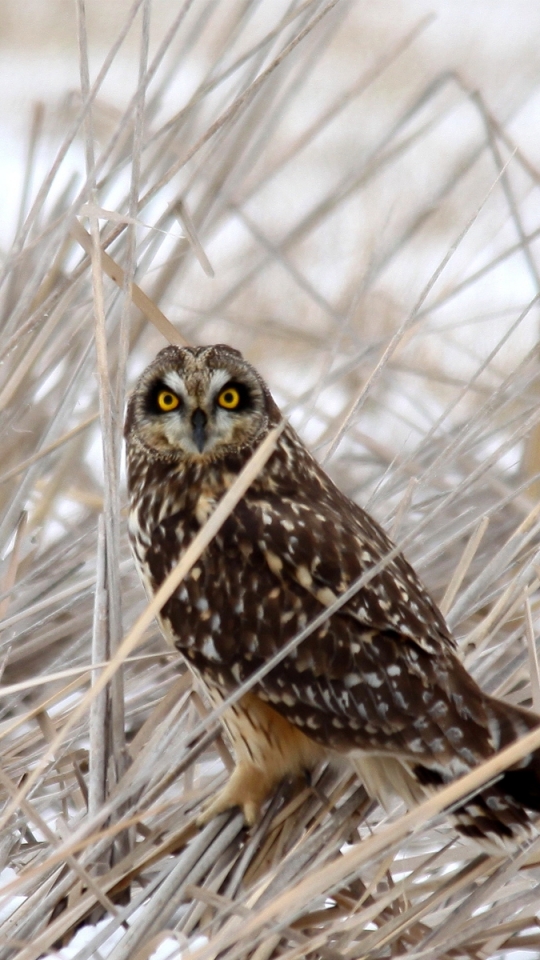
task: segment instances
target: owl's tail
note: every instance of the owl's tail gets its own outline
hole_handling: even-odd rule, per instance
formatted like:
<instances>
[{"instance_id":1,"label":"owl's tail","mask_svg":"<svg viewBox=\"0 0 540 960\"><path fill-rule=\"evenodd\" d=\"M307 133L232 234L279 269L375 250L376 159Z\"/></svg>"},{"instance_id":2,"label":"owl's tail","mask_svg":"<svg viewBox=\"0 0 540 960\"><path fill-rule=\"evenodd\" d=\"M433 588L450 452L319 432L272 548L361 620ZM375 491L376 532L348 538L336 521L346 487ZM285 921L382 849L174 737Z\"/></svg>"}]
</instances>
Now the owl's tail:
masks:
<instances>
[{"instance_id":1,"label":"owl's tail","mask_svg":"<svg viewBox=\"0 0 540 960\"><path fill-rule=\"evenodd\" d=\"M461 832L476 839L484 838L506 848L511 847L531 833L532 822L535 818L526 811L540 812L540 751L535 751L504 772L499 779L481 791L456 812L458 826ZM497 751L503 749L519 738L527 734L540 725L540 717L526 710L492 698L486 698L486 709L491 734Z\"/></svg>"},{"instance_id":2,"label":"owl's tail","mask_svg":"<svg viewBox=\"0 0 540 960\"><path fill-rule=\"evenodd\" d=\"M397 793L410 808L425 799L460 775L539 726L540 717L530 711L487 696L477 687L478 703L481 708L485 736L476 757L468 762L460 758L459 773L448 752L438 758L423 758L419 762L388 756L355 756L349 758L369 794L377 799L388 809ZM491 783L450 812L459 832L475 840L492 853L496 850L513 851L520 842L533 835L534 812L540 812L540 750L526 756Z\"/></svg>"},{"instance_id":3,"label":"owl's tail","mask_svg":"<svg viewBox=\"0 0 540 960\"><path fill-rule=\"evenodd\" d=\"M516 765L507 770L496 780L452 811L458 830L463 834L476 840L486 847L511 850L533 832L534 812L540 812L540 750L523 757ZM540 726L540 717L525 709L513 706L497 699L485 696L484 707L493 746L493 753L503 749L519 738ZM414 773L420 783L428 788L450 782L451 778L443 777L436 771L423 766L416 766Z\"/></svg>"}]
</instances>

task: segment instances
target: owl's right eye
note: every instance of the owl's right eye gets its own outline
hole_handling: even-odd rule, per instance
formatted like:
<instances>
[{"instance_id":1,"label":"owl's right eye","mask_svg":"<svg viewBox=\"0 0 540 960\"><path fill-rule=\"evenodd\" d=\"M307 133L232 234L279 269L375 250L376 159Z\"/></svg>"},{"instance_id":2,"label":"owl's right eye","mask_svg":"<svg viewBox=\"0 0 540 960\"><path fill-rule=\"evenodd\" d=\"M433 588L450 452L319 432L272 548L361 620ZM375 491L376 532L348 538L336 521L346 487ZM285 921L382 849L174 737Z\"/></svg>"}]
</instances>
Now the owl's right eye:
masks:
<instances>
[{"instance_id":1,"label":"owl's right eye","mask_svg":"<svg viewBox=\"0 0 540 960\"><path fill-rule=\"evenodd\" d=\"M178 396L169 390L161 390L157 396L157 405L160 410L164 412L169 412L174 410L179 406L180 402Z\"/></svg>"}]
</instances>

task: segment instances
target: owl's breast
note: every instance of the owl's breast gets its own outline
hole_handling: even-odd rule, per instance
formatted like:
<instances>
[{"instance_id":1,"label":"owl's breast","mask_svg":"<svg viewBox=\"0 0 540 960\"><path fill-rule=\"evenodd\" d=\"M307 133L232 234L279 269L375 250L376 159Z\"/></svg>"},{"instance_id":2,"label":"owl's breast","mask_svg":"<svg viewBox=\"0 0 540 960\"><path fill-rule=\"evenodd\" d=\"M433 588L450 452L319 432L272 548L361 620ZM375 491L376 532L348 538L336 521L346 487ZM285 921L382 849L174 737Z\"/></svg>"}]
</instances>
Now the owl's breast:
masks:
<instances>
[{"instance_id":1,"label":"owl's breast","mask_svg":"<svg viewBox=\"0 0 540 960\"><path fill-rule=\"evenodd\" d=\"M160 619L166 638L204 675L216 674L217 683L227 686L236 685L299 631L321 608L297 584L285 582L273 573L260 549L247 532L240 535L236 525L234 537L226 523L163 608ZM149 538L138 533L135 525L130 526L130 536L136 564L149 595L155 593L192 541L201 525L193 511L187 515L183 512L159 523Z\"/></svg>"},{"instance_id":2,"label":"owl's breast","mask_svg":"<svg viewBox=\"0 0 540 960\"><path fill-rule=\"evenodd\" d=\"M294 579L282 563L273 563L255 510L237 508L228 519L162 610L160 618L162 629L169 642L176 647L209 683L213 681L223 689L237 686L279 650L321 612L322 604ZM156 517L157 522L151 530L145 528L140 512L134 511L130 534L135 559L149 596L156 592L200 530L219 496L206 481L190 486L187 500L175 511ZM350 646L336 634L344 632L340 617L334 617L313 633L311 644L304 644L287 658L296 671L310 670L314 675L341 673L351 656ZM322 646L324 652L315 663L312 651L315 645Z\"/></svg>"},{"instance_id":3,"label":"owl's breast","mask_svg":"<svg viewBox=\"0 0 540 960\"><path fill-rule=\"evenodd\" d=\"M277 582L267 583L269 571L265 569L262 559L249 553L242 544L226 547L219 536L205 551L163 609L163 617L168 620L177 647L188 656L194 651L198 660L204 659L210 664L232 663L237 655L248 661L259 660L270 655L280 645L285 625L283 618L284 606L291 607L291 598L286 598L283 588Z\"/></svg>"}]
</instances>

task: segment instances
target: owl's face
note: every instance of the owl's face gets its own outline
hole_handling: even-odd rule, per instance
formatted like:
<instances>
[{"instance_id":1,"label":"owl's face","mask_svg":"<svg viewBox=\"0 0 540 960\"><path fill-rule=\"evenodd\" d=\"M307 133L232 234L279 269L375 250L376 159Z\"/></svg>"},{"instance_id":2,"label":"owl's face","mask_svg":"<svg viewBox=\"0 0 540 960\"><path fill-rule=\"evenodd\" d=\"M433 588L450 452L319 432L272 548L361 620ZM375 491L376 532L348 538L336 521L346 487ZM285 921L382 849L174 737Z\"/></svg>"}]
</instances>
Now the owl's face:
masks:
<instances>
[{"instance_id":1,"label":"owl's face","mask_svg":"<svg viewBox=\"0 0 540 960\"><path fill-rule=\"evenodd\" d=\"M256 444L266 433L277 409L264 383L254 368L245 361L239 352L224 344L207 347L168 347L160 352L153 363L142 374L130 399L126 420L126 437L138 440L154 457L200 461L216 459L230 452Z\"/></svg>"}]
</instances>

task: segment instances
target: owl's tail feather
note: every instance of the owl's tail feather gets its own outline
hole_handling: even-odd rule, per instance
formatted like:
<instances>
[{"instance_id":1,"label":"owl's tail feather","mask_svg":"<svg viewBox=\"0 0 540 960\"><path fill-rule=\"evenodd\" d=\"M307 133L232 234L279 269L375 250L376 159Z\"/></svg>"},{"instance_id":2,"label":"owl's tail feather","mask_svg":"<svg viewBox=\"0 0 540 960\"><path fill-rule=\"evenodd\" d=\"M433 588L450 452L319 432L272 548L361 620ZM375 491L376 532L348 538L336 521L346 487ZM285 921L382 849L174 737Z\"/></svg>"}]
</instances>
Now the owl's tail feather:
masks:
<instances>
[{"instance_id":1,"label":"owl's tail feather","mask_svg":"<svg viewBox=\"0 0 540 960\"><path fill-rule=\"evenodd\" d=\"M386 809L390 809L397 793L410 808L439 789L536 728L540 726L540 717L529 711L486 696L478 689L478 699L481 709L477 715L479 722L481 715L485 736L479 739L477 754L466 759L462 753L460 757L447 739L446 753L435 760L426 758L418 762L386 755L349 754L349 759L370 795L377 798ZM449 811L459 832L473 839L490 852L512 852L523 840L538 834L534 827L534 812L540 812L540 749L526 756L491 783Z\"/></svg>"},{"instance_id":2,"label":"owl's tail feather","mask_svg":"<svg viewBox=\"0 0 540 960\"><path fill-rule=\"evenodd\" d=\"M517 764L505 772L498 785L518 803L532 810L540 811L540 750L527 755ZM519 738L529 733L540 726L540 716L526 709L513 706L504 702L491 698L488 702L488 709L492 709L495 720L499 727L500 733L500 742L496 749L503 749Z\"/></svg>"},{"instance_id":3,"label":"owl's tail feather","mask_svg":"<svg viewBox=\"0 0 540 960\"><path fill-rule=\"evenodd\" d=\"M540 750L525 756L515 765L504 772L499 779L484 789L455 812L460 831L466 835L480 840L484 838L506 849L511 848L532 834L532 823L535 818L526 811L540 812ZM496 751L501 750L540 725L540 717L522 708L516 707L493 698L488 698L486 704L489 726Z\"/></svg>"},{"instance_id":4,"label":"owl's tail feather","mask_svg":"<svg viewBox=\"0 0 540 960\"><path fill-rule=\"evenodd\" d=\"M511 768L507 769L499 778L452 811L458 829L463 835L473 838L487 848L502 848L507 852L533 833L533 823L536 818L526 811L540 812L540 750L527 755ZM485 706L494 753L498 752L540 725L540 717L529 711L486 696ZM414 769L419 782L428 787L450 781L435 770L420 766Z\"/></svg>"}]
</instances>

